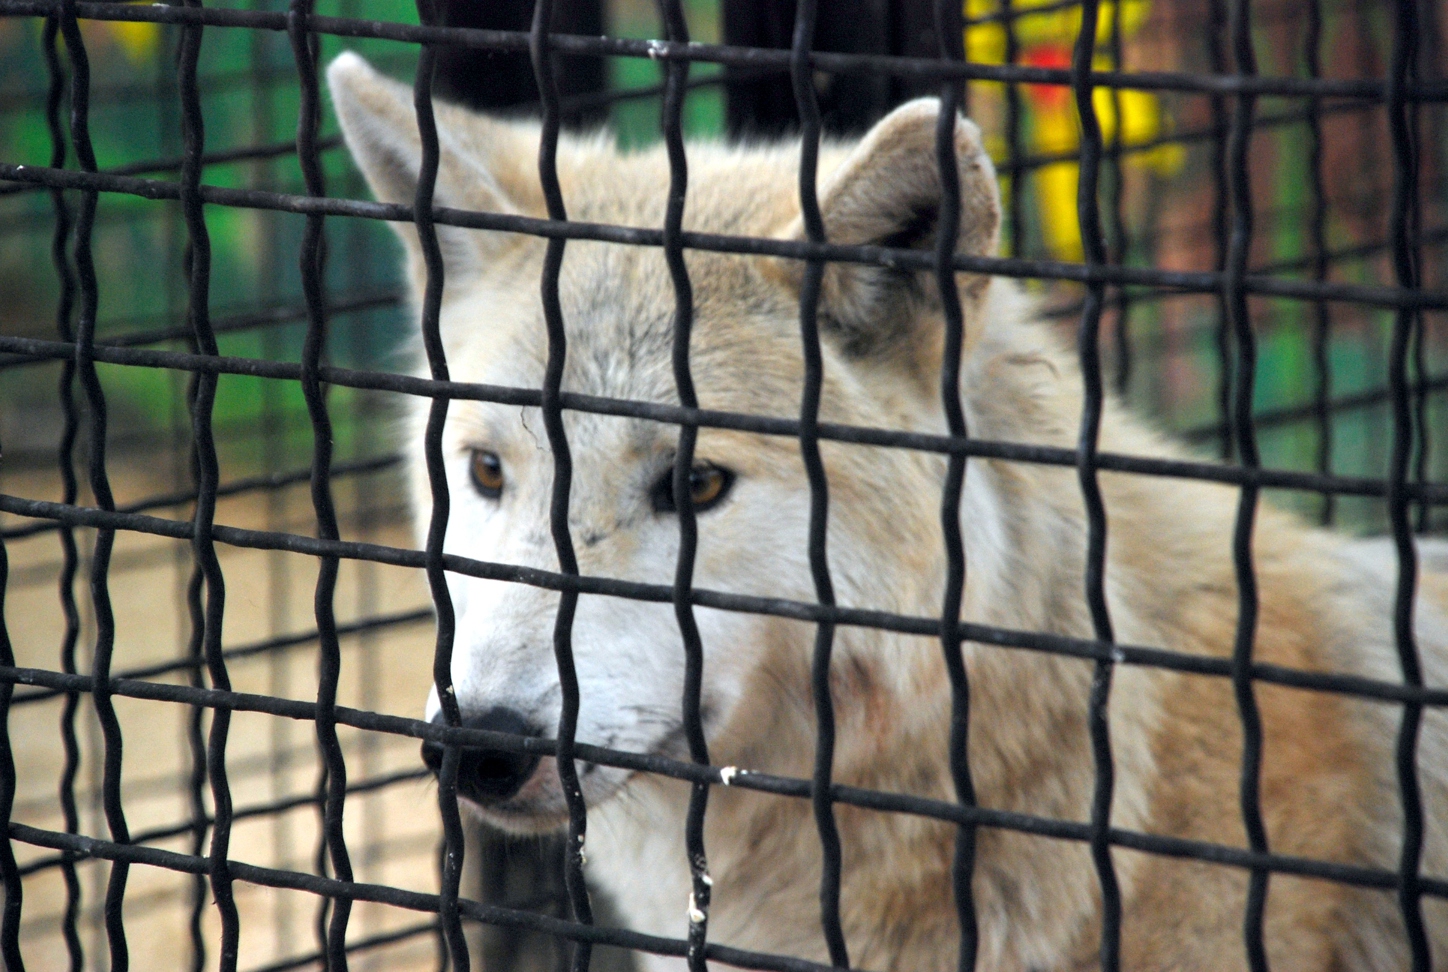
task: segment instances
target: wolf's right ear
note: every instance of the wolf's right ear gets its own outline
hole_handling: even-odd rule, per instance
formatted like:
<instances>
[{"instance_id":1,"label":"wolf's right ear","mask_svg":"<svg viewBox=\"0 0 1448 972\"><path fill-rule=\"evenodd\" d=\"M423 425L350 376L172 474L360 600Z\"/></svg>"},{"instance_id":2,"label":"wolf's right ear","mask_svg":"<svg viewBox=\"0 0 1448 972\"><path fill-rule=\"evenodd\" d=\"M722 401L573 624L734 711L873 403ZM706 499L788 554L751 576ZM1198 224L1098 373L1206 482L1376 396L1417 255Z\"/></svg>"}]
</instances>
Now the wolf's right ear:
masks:
<instances>
[{"instance_id":1,"label":"wolf's right ear","mask_svg":"<svg viewBox=\"0 0 1448 972\"><path fill-rule=\"evenodd\" d=\"M936 98L923 98L903 104L877 123L820 183L817 195L829 243L933 250L942 213L943 191L936 155L936 136L940 105ZM829 263L824 273L820 304L821 324L853 357L923 346L910 331L937 316L940 308L938 285L932 273L853 263ZM978 127L959 115L953 124L961 210L955 252L980 256L995 254L1001 221L1000 195L994 168L982 145ZM964 274L956 275L962 298L968 302L990 278ZM799 239L806 238L801 217L797 217L783 235ZM798 283L804 264L791 260L785 272Z\"/></svg>"},{"instance_id":2,"label":"wolf's right ear","mask_svg":"<svg viewBox=\"0 0 1448 972\"><path fill-rule=\"evenodd\" d=\"M411 88L378 72L359 55L344 51L327 68L327 80L345 142L378 201L413 205L421 167L421 145ZM532 155L520 126L490 119L454 106L438 103L434 106L440 150L434 206L511 214L536 211L541 205L512 163ZM438 237L450 281L466 280L483 271L497 252L519 238L514 235L437 225ZM420 242L412 223L391 223L406 245L415 286L422 271Z\"/></svg>"}]
</instances>

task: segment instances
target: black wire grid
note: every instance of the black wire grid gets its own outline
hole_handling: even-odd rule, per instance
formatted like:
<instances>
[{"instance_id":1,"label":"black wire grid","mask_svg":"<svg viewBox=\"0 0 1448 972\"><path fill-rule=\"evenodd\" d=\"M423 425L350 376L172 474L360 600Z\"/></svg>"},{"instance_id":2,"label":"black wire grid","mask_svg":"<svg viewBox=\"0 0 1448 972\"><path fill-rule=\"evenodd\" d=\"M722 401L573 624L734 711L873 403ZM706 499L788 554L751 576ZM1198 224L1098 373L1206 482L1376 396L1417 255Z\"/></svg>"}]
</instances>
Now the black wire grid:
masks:
<instances>
[{"instance_id":1,"label":"black wire grid","mask_svg":"<svg viewBox=\"0 0 1448 972\"><path fill-rule=\"evenodd\" d=\"M992 17L1007 24L1006 65L966 63L960 3L936 3L937 60L812 51L818 4L799 0L789 51L691 43L680 0L659 0L664 39L643 41L547 34L553 0L538 0L530 33L437 27L430 0L418 0L422 26L315 15L308 0L281 12L67 0L0 0L0 15L43 19L53 156L47 168L0 163L5 194L47 188L55 200L54 259L62 282L59 341L0 336L5 368L42 360L64 361L63 499L56 503L0 493L0 511L38 522L5 531L0 541L56 531L68 579L78 571L75 530L95 531L90 576L96 639L92 672L77 672L78 605L62 585L67 632L58 670L17 667L4 626L0 634L0 818L9 830L0 858L5 893L0 952L12 972L25 968L19 934L26 874L59 866L67 880L66 935L73 969L86 961L76 931L78 859L111 861L104 916L110 968L129 967L122 908L131 864L196 875L192 963L236 969L240 924L232 890L237 882L310 892L323 900L319 953L274 968L317 962L339 971L357 951L431 933L453 969L470 967L463 920L536 931L573 943L572 968L587 972L592 945L610 945L744 968L800 972L830 968L801 958L730 948L707 940L710 885L703 826L710 788L725 782L710 760L699 711L702 653L695 606L799 619L816 624L813 682L819 736L812 779L739 774L729 784L812 802L822 848L821 924L832 966L850 964L839 916L840 856L834 804L931 817L959 825L954 877L962 970L974 968L977 943L971 885L976 830L995 827L1089 844L1102 892L1101 967L1119 968L1121 905L1110 850L1115 847L1213 862L1250 872L1244 944L1251 968L1267 969L1262 923L1270 874L1303 875L1394 892L1400 904L1416 971L1431 966L1421 913L1422 896L1448 897L1448 878L1419 873L1423 826L1414 750L1424 707L1448 705L1448 687L1424 686L1411 624L1416 566L1414 535L1448 499L1448 483L1430 481L1427 397L1445 382L1424 372L1425 321L1448 308L1448 291L1422 285L1423 248L1443 242L1443 228L1424 227L1419 185L1423 107L1448 102L1448 86L1420 63L1421 11L1411 0L1390 2L1392 58L1384 80L1322 80L1320 0L1310 0L1306 78L1258 74L1250 0L1211 3L1210 73L1095 70L1100 0L1071 0L1082 20L1068 70L1018 65L1011 5ZM1292 670L1252 659L1257 603L1250 538L1259 496L1267 487L1316 493L1327 499L1347 495L1383 499L1400 562L1394 619L1402 682ZM1274 854L1266 841L1257 790L1263 742L1253 688L1258 681L1379 700L1402 708L1396 764L1405 822L1399 869L1379 870ZM1101 471L1211 480L1241 489L1233 547L1240 607L1235 650L1220 660L1116 642L1103 588L1108 519L1097 480ZM1243 728L1241 810L1249 846L1236 848L1123 830L1109 820L1114 773L1106 718L1115 666L1147 665L1231 680ZM970 456L1075 467L1089 523L1084 590L1094 627L1090 639L987 627L960 619L967 569L957 515ZM933 253L828 242L814 186L821 129L814 76L818 72L876 72L937 85L944 106L936 139L944 218ZM969 695L964 643L1055 653L1095 662L1088 721L1097 774L1089 821L1065 821L978 807L966 758ZM816 308L825 265L832 260L933 272L945 307L944 436L820 422L822 368ZM1085 297L1060 311L1077 317L1085 399L1075 450L971 438L960 403L962 319L955 274L962 271L1081 284ZM939 617L916 617L837 605L826 560L828 493L821 440L930 451L949 457L940 513L949 572ZM832 782L833 717L828 678L833 632L846 624L939 638L951 680L954 804ZM799 193L806 240L768 240L683 231L687 165L681 119L694 61L788 78L802 125ZM724 428L797 438L811 489L809 557L817 598L806 603L695 588L696 523L686 494L698 428ZM553 79L559 54L654 58L664 65L662 130L672 173L663 228L611 226L569 221L557 180L554 151L566 111ZM806 382L796 420L699 409L690 374L691 287L683 256L689 248L803 260L800 320ZM571 467L563 410L651 419L680 429L673 483L682 539L673 583L639 583L579 574L567 522ZM1197 434L1218 441L1229 463L1143 458L1098 450L1105 381L1101 352L1103 312L1116 311L1115 374L1123 388L1133 360L1126 320L1132 304L1187 292L1218 301L1221 422ZM679 405L667 406L561 392L566 346L557 283L569 238L662 248L676 294L673 362ZM528 53L539 82L546 219L433 207L439 152L431 95L437 46ZM546 571L443 554L448 505L440 439L449 403L462 398L541 408L556 468L550 520L561 569ZM593 924L581 863L587 816L574 769L579 759L684 779L693 785L685 837L694 895L687 935L674 940ZM687 662L683 714L691 761L605 749L578 741L570 625L581 592L674 604ZM463 830L455 800L463 745L555 756L571 809L564 868L569 919L463 899ZM565 704L555 740L464 729L449 686L454 619L443 575L449 571L560 591L554 646ZM1213 271L1126 266L1120 160L1149 146L1104 143L1093 91L1105 88L1116 101L1128 90L1189 92L1210 99L1213 124L1155 140L1214 146ZM550 347L542 388L508 388L451 381L438 330L443 272L437 224L526 233L548 239L541 291ZM321 34L420 44L414 93L424 156L413 206L327 197L320 164L318 42ZM954 253L960 199L952 128L970 81L1006 82L1007 176L1067 158L1078 162L1082 263L1023 258L1022 178L1007 191L1014 254L996 259ZM426 260L422 330L430 378L327 365L321 359L330 315L392 303L389 294L329 307L323 286L324 222L329 215L415 223ZM340 539L332 481L385 468L390 458L333 464L325 385L420 396L432 400L425 445L434 509L423 551ZM420 770L349 783L338 726L443 743L438 799L445 839L438 895L355 881L341 820L346 797L418 777ZM426 618L417 611L338 624L331 605L343 559L425 570L437 615L434 670L445 725L339 706L340 637ZM243 864L227 856L233 824L312 799L234 808L224 761L231 713L252 712L313 722L324 761L323 845L315 874ZM99 172L88 131L90 83L80 19L170 23L180 30L181 157ZM137 332L102 344L94 334L99 286L91 240L100 192L180 201L188 245L188 328ZM302 86L296 143L207 154L195 70L207 27L285 32ZM117 509L108 483L106 409L98 362L188 374L195 489ZM1323 116L1368 105L1386 109L1393 178L1388 238L1356 249L1391 254L1394 286L1330 282L1327 239L1322 139ZM184 659L115 674L108 563L117 530L187 540L193 552L190 653ZM300 265L304 307L212 321L206 205L303 214L306 222ZM221 483L211 418L221 374L300 383L314 438L312 469ZM160 700L191 708L192 820L174 827L131 833L120 787L122 737L113 698ZM317 557L316 632L222 650L225 586L216 544ZM1263 127L1305 123L1310 135L1311 256L1301 261L1248 270L1253 231L1251 139ZM1257 346L1247 304L1252 297L1283 298L1311 305L1318 376L1311 405L1262 415L1252 409ZM43 830L11 820L17 780L7 720L11 707L58 696L65 700L64 831ZM1326 350L1333 305L1386 309L1394 315L1386 387L1331 401ZM1334 412L1379 401L1391 408L1392 449L1386 478L1333 475L1328 424ZM304 642L318 645L322 677L314 703L232 690L227 663ZM1079 153L1029 158L1022 147L1018 83L1069 87L1081 122ZM309 482L317 536L215 524L219 497ZM104 737L103 800L108 839L81 836L75 806L75 710L82 694L92 698ZM293 153L301 160L305 194L202 185L204 164ZM215 335L290 318L307 322L300 364L219 355ZM1314 473L1263 467L1257 443L1258 426L1307 419L1323 431ZM350 908L362 900L423 913L416 925L361 941L347 939ZM69 389L78 381L84 402L91 506L80 506L72 459L81 423ZM60 35L69 55L69 139L80 169L66 168ZM220 941L200 935L207 890L220 914ZM1107 46L1121 65L1120 7L1110 6ZM194 836L189 854L147 845L182 832ZM58 852L18 868L15 842ZM1257 115L1265 95L1301 106L1279 115ZM147 512L194 500L189 522ZM189 352L144 347L184 335ZM184 685L154 680L171 671L189 675ZM0 543L0 598L8 574ZM141 177L174 170L175 182Z\"/></svg>"}]
</instances>

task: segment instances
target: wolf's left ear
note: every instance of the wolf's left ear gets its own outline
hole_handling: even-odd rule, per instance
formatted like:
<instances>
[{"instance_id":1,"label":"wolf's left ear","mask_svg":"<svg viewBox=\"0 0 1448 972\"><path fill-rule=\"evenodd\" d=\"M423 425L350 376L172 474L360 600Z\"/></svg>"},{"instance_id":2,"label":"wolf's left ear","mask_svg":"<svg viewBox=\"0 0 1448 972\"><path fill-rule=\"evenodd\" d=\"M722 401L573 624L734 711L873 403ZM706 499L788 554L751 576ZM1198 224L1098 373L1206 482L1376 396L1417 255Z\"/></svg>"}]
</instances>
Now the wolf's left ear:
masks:
<instances>
[{"instance_id":1,"label":"wolf's left ear","mask_svg":"<svg viewBox=\"0 0 1448 972\"><path fill-rule=\"evenodd\" d=\"M411 205L414 201L421 168L421 144L411 88L378 72L356 53L344 52L329 65L326 77L345 142L378 201ZM434 105L440 157L434 197L435 206L510 214L530 209L527 188L513 171L516 158L531 158L536 149L536 132L530 147L519 125L491 119L442 102ZM465 279L482 272L499 250L518 238L507 234L438 225L437 230L449 280ZM421 250L413 224L391 224L406 245L415 278L421 271Z\"/></svg>"},{"instance_id":2,"label":"wolf's left ear","mask_svg":"<svg viewBox=\"0 0 1448 972\"><path fill-rule=\"evenodd\" d=\"M936 132L940 102L929 97L904 104L882 119L820 184L818 197L829 243L934 250L942 205L942 186L936 158ZM820 308L822 329L834 332L848 354L864 356L903 339L914 321L940 307L935 274L860 264L830 263L823 277ZM961 208L956 253L993 256L998 244L1001 215L1000 194L993 165L982 147L979 128L964 117L957 117L954 128ZM989 278L959 276L962 297L968 300ZM796 219L786 234L799 239L806 238L802 219ZM791 275L798 281L804 264L791 260Z\"/></svg>"}]
</instances>

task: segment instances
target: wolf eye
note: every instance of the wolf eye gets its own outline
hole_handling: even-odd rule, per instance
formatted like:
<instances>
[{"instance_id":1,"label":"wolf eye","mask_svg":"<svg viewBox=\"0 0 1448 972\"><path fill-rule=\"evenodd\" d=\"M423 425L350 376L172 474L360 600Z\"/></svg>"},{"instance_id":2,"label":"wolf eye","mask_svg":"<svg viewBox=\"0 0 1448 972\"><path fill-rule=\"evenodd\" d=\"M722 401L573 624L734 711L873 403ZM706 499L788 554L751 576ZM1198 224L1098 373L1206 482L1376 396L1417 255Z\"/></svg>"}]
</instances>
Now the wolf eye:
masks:
<instances>
[{"instance_id":1,"label":"wolf eye","mask_svg":"<svg viewBox=\"0 0 1448 972\"><path fill-rule=\"evenodd\" d=\"M698 465L691 470L689 480L690 497L695 512L703 512L715 506L725 498L734 480L734 474L728 470L710 465ZM673 491L673 475L672 471L659 479L655 485L651 497L654 510L661 513L677 512Z\"/></svg>"},{"instance_id":2,"label":"wolf eye","mask_svg":"<svg viewBox=\"0 0 1448 972\"><path fill-rule=\"evenodd\" d=\"M501 460L494 452L476 449L471 451L470 464L470 472L472 483L481 495L491 499L499 499L503 488L504 480Z\"/></svg>"}]
</instances>

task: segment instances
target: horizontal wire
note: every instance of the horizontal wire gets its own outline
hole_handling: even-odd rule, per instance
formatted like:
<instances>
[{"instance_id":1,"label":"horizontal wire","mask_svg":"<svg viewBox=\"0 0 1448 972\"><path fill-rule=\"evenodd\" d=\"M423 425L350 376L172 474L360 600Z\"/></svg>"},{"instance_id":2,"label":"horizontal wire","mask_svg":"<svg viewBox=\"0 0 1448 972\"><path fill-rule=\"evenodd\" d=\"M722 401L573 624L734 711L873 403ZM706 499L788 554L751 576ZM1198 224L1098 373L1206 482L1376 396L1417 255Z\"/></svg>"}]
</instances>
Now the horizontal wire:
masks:
<instances>
[{"instance_id":1,"label":"horizontal wire","mask_svg":"<svg viewBox=\"0 0 1448 972\"><path fill-rule=\"evenodd\" d=\"M438 927L437 921L429 921L411 925L385 933L378 934L346 943L344 950L348 956L403 942L427 934L436 934ZM290 972L295 969L314 965L324 960L326 956L321 951L315 951L249 970L249 972Z\"/></svg>"},{"instance_id":2,"label":"horizontal wire","mask_svg":"<svg viewBox=\"0 0 1448 972\"><path fill-rule=\"evenodd\" d=\"M1103 147L1102 158L1112 160L1146 154L1163 147L1174 145L1189 145L1212 142L1217 136L1215 129L1210 127L1172 131L1169 126L1163 126L1167 129L1154 137ZM1022 154L1014 159L1003 159L995 163L997 175L1004 176L1030 172L1053 165L1079 162L1079 150ZM1309 115L1305 109L1261 116L1253 120L1253 131L1257 132L1307 123ZM1369 100L1336 103L1324 107L1319 114L1324 117L1343 113L1369 111L1381 108L1381 103Z\"/></svg>"},{"instance_id":3,"label":"horizontal wire","mask_svg":"<svg viewBox=\"0 0 1448 972\"><path fill-rule=\"evenodd\" d=\"M230 333L297 322L305 319L307 309L298 305L281 305L256 312L224 316L216 319L213 328L216 333ZM190 333L187 327L167 327L124 333L96 341L98 346L128 347L186 339ZM329 313L334 316L397 306L403 302L400 291L364 295L329 305ZM1376 240L1328 250L1327 261L1334 265L1381 255L1392 247L1389 241ZM1309 268L1312 264L1312 257L1298 257L1261 264L1253 273L1268 275ZM1174 297L1191 297L1194 293L1169 290L1133 289L1131 299L1137 301ZM1074 318L1080 314L1078 303L1044 308L1039 313L1044 318ZM1448 226L1423 232L1417 241L1422 245L1430 246L1448 243ZM44 360L31 357L0 358L0 370L42 364ZM1041 164L1053 164L1075 156L1040 156ZM1108 300L1107 307L1114 306L1115 300ZM112 326L128 326L113 321Z\"/></svg>"},{"instance_id":4,"label":"horizontal wire","mask_svg":"<svg viewBox=\"0 0 1448 972\"><path fill-rule=\"evenodd\" d=\"M686 942L617 928L586 925L547 915L460 899L457 904L461 916L494 925L529 930L575 941L614 946L668 956L683 956ZM339 880L308 874L231 861L227 862L232 878L254 885L300 891L337 898L386 904L408 910L437 913L439 896L389 886ZM12 839L86 856L163 868L184 873L206 874L208 858L44 830L12 822L9 833ZM750 951L711 943L705 948L708 959L728 965L767 972L831 972L831 967L803 959Z\"/></svg>"},{"instance_id":5,"label":"horizontal wire","mask_svg":"<svg viewBox=\"0 0 1448 972\"><path fill-rule=\"evenodd\" d=\"M663 93L664 85L659 84L574 95L560 99L560 109L565 113L606 106L619 102L654 97ZM221 165L294 156L298 152L295 140L209 152L201 155L201 166ZM183 164L183 157L177 156L161 159L144 160L101 170L103 174L120 175L179 172ZM692 91L745 79L759 72L751 72L743 77L717 75L689 80L686 87ZM45 187L25 184L0 187L0 197L24 194L39 191ZM318 152L329 152L345 145L340 135L316 139L315 147ZM278 72L277 78L292 78L292 72Z\"/></svg>"},{"instance_id":6,"label":"horizontal wire","mask_svg":"<svg viewBox=\"0 0 1448 972\"><path fill-rule=\"evenodd\" d=\"M1325 256L1329 266L1339 268L1344 264L1383 256L1391 249L1392 243L1384 240L1372 240L1327 251ZM1311 269L1315 262L1311 255L1267 262L1250 269L1252 273L1258 275L1274 275L1290 271ZM1201 296L1194 292L1188 291L1126 287L1131 303ZM1079 300L1070 304L1047 307L1039 311L1039 316L1046 319L1074 318L1079 316L1082 304ZM1419 234L1414 241L1418 246L1442 246L1448 243L1448 227L1440 227ZM1197 239L1210 231L1205 227L1199 226L1185 230L1183 234ZM1114 298L1108 300L1105 306L1109 308L1120 307L1121 300Z\"/></svg>"},{"instance_id":7,"label":"horizontal wire","mask_svg":"<svg viewBox=\"0 0 1448 972\"><path fill-rule=\"evenodd\" d=\"M1400 876L1393 871L1274 853L1255 853L1242 848L1112 827L1107 838L1112 845L1160 856L1192 859L1244 869L1260 869L1382 890L1396 890ZM1090 824L833 783L830 789L832 801L871 810L904 814L1076 842L1090 841L1093 832ZM811 798L811 780L676 760L656 754L622 751L578 742L575 755L587 762L716 786L728 786L797 799ZM553 756L555 740L477 729L451 728L435 723L338 706L334 713L339 724L450 745ZM113 679L109 691L119 696L261 713L305 721L314 718L316 703L188 686ZM60 850L116 859L115 855L137 853L131 861L191 872L207 866L207 859L73 835L58 834L11 822L11 838ZM393 888L330 881L324 886L276 883L278 879L312 882L323 878L232 863L232 877L249 882L307 890L326 887L316 893L396 904L400 902L369 896L379 892L410 894ZM91 691L92 677L0 666L0 680L29 684L48 682L71 691ZM654 943L668 943L669 951L622 941L602 942L662 953L683 955L683 941L638 936ZM561 923L552 929L535 929L579 940L576 936L616 930ZM1424 877L1418 887L1425 895L1448 898L1448 878ZM707 957L731 964L744 964L718 955L712 942ZM831 967L806 963L796 967L823 971ZM779 957L729 950L739 954L772 959ZM769 965L748 964L756 968L775 968Z\"/></svg>"},{"instance_id":8,"label":"horizontal wire","mask_svg":"<svg viewBox=\"0 0 1448 972\"><path fill-rule=\"evenodd\" d=\"M1187 72L1091 71L1088 82L1095 87L1205 94L1248 94L1261 96L1384 99L1387 83L1370 80L1317 80L1284 76L1215 75ZM1072 83L1068 69L995 65L940 59L812 51L806 56L811 69L833 73L870 73L910 79L1015 82L1066 87ZM790 50L657 40L549 34L548 46L558 54L629 57L656 61L685 60L787 73L790 68ZM337 17L311 16L306 27L309 33L518 53L529 51L529 32L452 27L435 27ZM80 19L244 28L286 31L287 14L263 11L104 2L75 2L75 14ZM45 17L59 6L58 0L0 0L0 16ZM1448 82L1433 79L1402 89L1406 102L1448 101Z\"/></svg>"},{"instance_id":9,"label":"horizontal wire","mask_svg":"<svg viewBox=\"0 0 1448 972\"><path fill-rule=\"evenodd\" d=\"M200 157L200 165L206 166L247 161L256 161L293 155L296 151L295 141L291 141L206 153ZM164 159L134 162L101 171L106 174L121 175L136 175L144 173L179 172L183 164L183 157L178 156ZM0 186L0 196L14 195L38 190L38 186ZM340 135L318 140L318 149L335 149L343 144Z\"/></svg>"},{"instance_id":10,"label":"horizontal wire","mask_svg":"<svg viewBox=\"0 0 1448 972\"><path fill-rule=\"evenodd\" d=\"M263 475L235 480L220 487L219 496L232 497L259 490L269 490L307 481L310 470L293 470L288 472ZM1316 416L1318 407L1315 402L1260 411L1253 418L1258 428L1271 428L1306 421ZM1390 394L1386 386L1335 397L1327 402L1327 414L1335 415L1384 403ZM186 492L149 497L119 508L123 512L141 512L188 503L194 499L194 493ZM363 474L386 469L401 461L401 456L389 456L335 465L333 476ZM0 539L8 541L63 529L62 524L47 522L0 531ZM1221 433L1221 424L1213 423L1179 430L1175 434L1189 441L1213 438ZM1448 389L1448 375L1437 375L1415 386L1415 392L1429 394ZM22 358L27 363L44 363L48 358Z\"/></svg>"},{"instance_id":11,"label":"horizontal wire","mask_svg":"<svg viewBox=\"0 0 1448 972\"><path fill-rule=\"evenodd\" d=\"M1224 284L1221 271L1173 271L1113 265L1089 265L1059 261L977 256L961 253L953 261L956 271L1016 278L1069 280L1084 283L1153 285L1207 293L1214 293ZM927 272L933 269L932 252L867 245L847 245L684 231L680 236L684 248L714 252L877 265L893 269ZM663 247L663 235L660 229L441 208L433 209L433 222L445 225L524 234L550 239L583 239L637 246ZM1334 300L1396 308L1413 307L1448 310L1448 291L1359 285L1249 276L1241 282L1249 294L1308 300ZM303 214L323 214L413 223L413 206L202 185L201 200L211 204ZM179 190L175 182L0 162L0 180L19 181L60 188L121 193L157 200L178 198ZM157 7L164 10L189 10L195 8Z\"/></svg>"},{"instance_id":12,"label":"horizontal wire","mask_svg":"<svg viewBox=\"0 0 1448 972\"><path fill-rule=\"evenodd\" d=\"M271 816L304 807L315 808L317 804L316 794L310 793L280 799L235 810L231 815L232 821L261 816ZM373 792L400 783L423 780L431 776L431 770L421 769L395 772L384 776L349 784L346 791L349 795ZM189 820L184 822L137 833L131 836L131 843L141 845L153 843L192 833L197 824ZM71 855L63 853L58 855L35 860L20 868L20 875L26 876L59 866L74 859ZM214 821L209 816L202 822L209 827Z\"/></svg>"},{"instance_id":13,"label":"horizontal wire","mask_svg":"<svg viewBox=\"0 0 1448 972\"><path fill-rule=\"evenodd\" d=\"M1209 128L1163 133L1153 138L1109 148L1104 157L1116 158L1148 153L1160 147L1210 141L1217 133ZM575 95L560 100L560 108L568 112L605 106L618 102L657 96L663 93L664 85L660 83L642 87ZM295 155L295 140L208 153L202 156L202 166L264 160ZM996 166L998 174L1011 175L1078 160L1075 151L1023 155L1017 160L1001 161ZM179 156L131 163L100 171L107 175L134 175L179 171L182 161ZM1304 123L1309 118L1305 110L1261 117L1254 122L1254 130L1260 130ZM739 76L718 75L688 80L687 87L692 90L766 76L761 72L747 72ZM1377 109L1380 105L1370 100L1326 106L1319 114L1325 116L1346 112ZM0 197L41 191L46 187L38 184L0 185ZM317 140L318 151L330 151L342 146L341 137L334 136ZM1030 8L1023 13L1038 13L1040 8ZM989 19L1022 14L991 15ZM1080 0L1064 0L1072 6Z\"/></svg>"},{"instance_id":14,"label":"horizontal wire","mask_svg":"<svg viewBox=\"0 0 1448 972\"><path fill-rule=\"evenodd\" d=\"M261 310L222 317L214 320L212 330L216 334L244 332L261 328L284 325L305 320L307 312L305 306L286 304ZM188 326L175 326L127 332L96 341L96 346L131 347L188 339L192 334ZM396 306L402 302L402 296L398 291L360 296L329 306L329 313L334 316L355 313ZM30 358L0 358L0 370L42 363Z\"/></svg>"},{"instance_id":15,"label":"horizontal wire","mask_svg":"<svg viewBox=\"0 0 1448 972\"><path fill-rule=\"evenodd\" d=\"M1037 651L1084 659L1111 661L1214 677L1230 677L1232 669L1229 659L1140 646L1109 644L1093 639L962 622L958 626L959 638L984 645ZM688 596L692 605L733 612L773 616L813 623L823 622L932 637L940 634L940 620L871 609L832 606L754 595L745 595L694 587ZM525 584L547 590L567 591L664 604L673 602L673 586L589 575L567 575L538 568L477 560L446 553L442 560L447 571L485 579ZM255 549L281 550L313 556L332 556L416 568L426 567L425 552L352 541L330 541L304 536L215 525L213 539L225 544ZM1309 671L1253 662L1251 678L1297 688L1326 691L1384 701L1448 706L1448 690L1407 686L1350 675ZM57 519L74 525L141 532L178 539L190 539L192 523L21 498L0 493L0 512Z\"/></svg>"},{"instance_id":16,"label":"horizontal wire","mask_svg":"<svg viewBox=\"0 0 1448 972\"><path fill-rule=\"evenodd\" d=\"M205 77L207 95L233 93L240 89L254 91L259 88L276 88L280 82L292 83L296 77L294 66L288 64L258 71L248 68L236 70L222 70L210 73ZM90 101L92 108L99 104L127 104L157 97L157 88L154 79L143 83L108 84L103 82L92 86ZM36 104L47 95L44 90L9 88L0 92L0 117L34 111ZM391 68L408 61L406 53L369 55L375 66Z\"/></svg>"},{"instance_id":17,"label":"horizontal wire","mask_svg":"<svg viewBox=\"0 0 1448 972\"><path fill-rule=\"evenodd\" d=\"M1313 419L1318 415L1318 405L1316 402L1278 408L1255 413L1253 419L1254 425L1260 428L1270 428ZM1327 415L1334 415L1386 403L1392 393L1388 387L1382 386L1330 399L1327 404ZM1203 440L1219 436L1223 427L1220 423L1196 426L1174 433L1189 441ZM1448 374L1432 377L1411 386L1415 394L1427 394L1448 389Z\"/></svg>"},{"instance_id":18,"label":"horizontal wire","mask_svg":"<svg viewBox=\"0 0 1448 972\"><path fill-rule=\"evenodd\" d=\"M1292 490L1376 497L1386 496L1387 487L1380 479L1263 468L1246 468L1203 461L1149 457L1103 452L1097 458L1099 467L1107 471ZM820 422L819 436L833 441L1018 462L1074 467L1076 451L1061 447L968 438ZM715 410L699 409L565 392L559 397L565 409L680 425L684 424L798 438L798 420ZM328 384L430 397L484 401L515 406L538 407L542 396L534 389L426 379L413 376L323 366L318 372ZM266 360L139 349L96 347L92 356L96 362L296 380L300 373L300 365ZM0 350L64 360L71 352L71 343L0 336ZM1423 503L1448 504L1448 483L1424 482L1407 483L1408 496Z\"/></svg>"},{"instance_id":19,"label":"horizontal wire","mask_svg":"<svg viewBox=\"0 0 1448 972\"><path fill-rule=\"evenodd\" d=\"M214 495L218 498L228 498L258 490L274 490L309 481L311 470L292 470L241 478L219 486ZM331 473L338 478L382 471L396 466L402 459L397 454L336 464ZM132 513L188 504L197 499L194 489L167 494L156 495L117 508L122 512ZM0 531L0 540L11 541L61 529L61 524L37 524Z\"/></svg>"},{"instance_id":20,"label":"horizontal wire","mask_svg":"<svg viewBox=\"0 0 1448 972\"><path fill-rule=\"evenodd\" d=\"M319 633L315 630L271 638L225 650L222 657L229 661L303 646L318 641ZM369 616L363 620L337 625L337 634L345 636L426 621L432 618L431 607L411 611ZM156 664L122 671L117 677L146 678L203 667L204 660L193 658L179 658ZM44 701L65 694L56 690L43 690L16 695L11 706Z\"/></svg>"}]
</instances>

